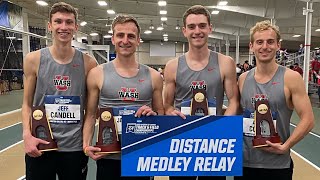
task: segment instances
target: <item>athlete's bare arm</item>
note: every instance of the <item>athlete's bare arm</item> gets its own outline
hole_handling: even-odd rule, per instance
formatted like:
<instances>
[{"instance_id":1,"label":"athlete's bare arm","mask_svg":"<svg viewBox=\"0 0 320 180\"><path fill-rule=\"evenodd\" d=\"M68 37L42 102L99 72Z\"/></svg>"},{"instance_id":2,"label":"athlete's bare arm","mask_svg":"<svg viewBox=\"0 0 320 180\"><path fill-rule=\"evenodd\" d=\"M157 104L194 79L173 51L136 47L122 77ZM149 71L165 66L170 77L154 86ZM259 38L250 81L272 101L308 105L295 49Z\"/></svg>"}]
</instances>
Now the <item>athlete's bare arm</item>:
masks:
<instances>
[{"instance_id":1,"label":"athlete's bare arm","mask_svg":"<svg viewBox=\"0 0 320 180\"><path fill-rule=\"evenodd\" d=\"M150 75L151 75L153 92L152 93L152 107L145 105L139 108L135 114L136 117L140 117L142 115L150 116L151 115L157 115L157 113L161 115L165 114L164 113L163 102L162 96L163 82L159 72L149 67Z\"/></svg>"},{"instance_id":2,"label":"athlete's bare arm","mask_svg":"<svg viewBox=\"0 0 320 180\"><path fill-rule=\"evenodd\" d=\"M265 149L273 153L282 154L287 152L306 135L309 133L314 126L314 117L311 104L308 96L306 92L303 80L300 74L293 71L288 68L285 73L284 80L284 84L285 82L284 88L286 99L287 104L289 108L294 109L298 115L300 119L300 121L297 126L294 130L291 135L284 144L268 143L271 147Z\"/></svg>"},{"instance_id":3,"label":"athlete's bare arm","mask_svg":"<svg viewBox=\"0 0 320 180\"><path fill-rule=\"evenodd\" d=\"M157 112L160 115L164 115L163 99L162 95L163 89L163 80L160 73L152 68L149 68L150 70L152 81L153 91L152 106L153 110Z\"/></svg>"},{"instance_id":4,"label":"athlete's bare arm","mask_svg":"<svg viewBox=\"0 0 320 180\"><path fill-rule=\"evenodd\" d=\"M96 121L96 110L97 112L99 94L102 86L103 78L103 69L101 65L90 70L87 76L87 103L84 121L83 134L83 148L85 153L93 159L97 160L104 156L102 155L97 155L93 154L102 150L100 148L96 148L92 146L91 145L92 140Z\"/></svg>"},{"instance_id":5,"label":"athlete's bare arm","mask_svg":"<svg viewBox=\"0 0 320 180\"><path fill-rule=\"evenodd\" d=\"M178 58L176 58L167 62L164 74L165 85L164 88L164 102L165 114L168 115L178 115L185 119L186 118L184 114L174 108L174 102L176 86L176 76L178 64Z\"/></svg>"},{"instance_id":6,"label":"athlete's bare arm","mask_svg":"<svg viewBox=\"0 0 320 180\"><path fill-rule=\"evenodd\" d=\"M230 57L220 54L219 55L219 62L220 70L223 82L225 92L228 99L228 106L224 114L225 115L233 115L237 114L239 107L239 92L237 84L236 75L236 66L233 59Z\"/></svg>"},{"instance_id":7,"label":"athlete's bare arm","mask_svg":"<svg viewBox=\"0 0 320 180\"><path fill-rule=\"evenodd\" d=\"M96 62L95 58L92 57L86 54L83 54L85 69L85 76L87 77L89 71L93 68L97 66L97 62Z\"/></svg>"},{"instance_id":8,"label":"athlete's bare arm","mask_svg":"<svg viewBox=\"0 0 320 180\"><path fill-rule=\"evenodd\" d=\"M23 135L25 153L32 157L37 157L41 155L41 152L37 149L37 145L40 143L48 144L46 143L49 143L45 141L34 137L31 135L31 126L30 122L31 118L31 109L33 101L36 86L37 76L39 66L40 62L40 51L34 51L36 52L31 52L27 54L24 60L23 66L24 74L24 91L23 95L22 112Z\"/></svg>"}]
</instances>

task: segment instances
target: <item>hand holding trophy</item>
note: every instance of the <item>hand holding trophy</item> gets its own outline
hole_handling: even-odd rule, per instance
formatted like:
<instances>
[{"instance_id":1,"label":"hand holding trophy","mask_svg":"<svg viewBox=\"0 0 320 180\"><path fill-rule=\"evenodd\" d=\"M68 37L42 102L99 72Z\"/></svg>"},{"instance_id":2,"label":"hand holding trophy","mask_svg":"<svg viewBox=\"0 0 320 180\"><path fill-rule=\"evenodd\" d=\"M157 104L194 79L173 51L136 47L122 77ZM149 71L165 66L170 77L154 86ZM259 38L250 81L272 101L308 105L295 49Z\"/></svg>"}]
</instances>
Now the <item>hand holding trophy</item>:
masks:
<instances>
[{"instance_id":1,"label":"hand holding trophy","mask_svg":"<svg viewBox=\"0 0 320 180\"><path fill-rule=\"evenodd\" d=\"M97 140L96 146L94 147L98 147L101 148L101 151L96 153L119 153L121 150L121 146L118 135L117 130L116 124L114 118L112 108L99 108L98 116L99 122Z\"/></svg>"},{"instance_id":2,"label":"hand holding trophy","mask_svg":"<svg viewBox=\"0 0 320 180\"><path fill-rule=\"evenodd\" d=\"M37 148L41 151L49 151L56 150L58 149L57 144L54 140L53 137L50 125L50 123L48 122L44 106L34 106L36 107L32 107L32 111L31 130L32 136L46 141L50 143L48 144L38 144Z\"/></svg>"}]
</instances>

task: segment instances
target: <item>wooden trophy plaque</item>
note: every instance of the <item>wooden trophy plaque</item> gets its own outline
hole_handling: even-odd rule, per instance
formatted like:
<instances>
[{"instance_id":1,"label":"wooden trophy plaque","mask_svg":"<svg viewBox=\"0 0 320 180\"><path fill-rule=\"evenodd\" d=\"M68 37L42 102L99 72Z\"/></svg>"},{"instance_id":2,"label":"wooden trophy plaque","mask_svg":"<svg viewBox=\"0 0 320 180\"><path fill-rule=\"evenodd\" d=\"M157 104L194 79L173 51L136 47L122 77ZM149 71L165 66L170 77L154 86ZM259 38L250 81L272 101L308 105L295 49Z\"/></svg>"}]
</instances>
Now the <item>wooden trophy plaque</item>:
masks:
<instances>
[{"instance_id":1,"label":"wooden trophy plaque","mask_svg":"<svg viewBox=\"0 0 320 180\"><path fill-rule=\"evenodd\" d=\"M252 141L254 147L258 148L259 147L263 147L268 146L266 142L267 141L269 141L273 143L279 143L281 142L280 137L277 132L276 132L270 107L268 100L264 95L259 95L261 96L256 96L255 101L255 120L254 124L255 128L255 135Z\"/></svg>"},{"instance_id":2,"label":"wooden trophy plaque","mask_svg":"<svg viewBox=\"0 0 320 180\"><path fill-rule=\"evenodd\" d=\"M98 112L98 120L99 120L97 140L95 148L96 147L102 148L100 152L97 153L117 153L121 152L121 146L118 135L117 128L113 115L112 110L112 108L100 108Z\"/></svg>"},{"instance_id":3,"label":"wooden trophy plaque","mask_svg":"<svg viewBox=\"0 0 320 180\"><path fill-rule=\"evenodd\" d=\"M44 106L34 106L36 107L32 107L31 130L32 136L46 141L50 143L48 144L38 144L37 148L39 149L37 150L44 152L44 151L48 151L57 150L58 148L57 143L54 141L51 129L50 124L47 119L45 108Z\"/></svg>"},{"instance_id":4,"label":"wooden trophy plaque","mask_svg":"<svg viewBox=\"0 0 320 180\"><path fill-rule=\"evenodd\" d=\"M203 89L194 89L193 92L193 97L191 103L191 115L204 116L208 115L209 114L208 109L208 103L206 95L206 91Z\"/></svg>"}]
</instances>

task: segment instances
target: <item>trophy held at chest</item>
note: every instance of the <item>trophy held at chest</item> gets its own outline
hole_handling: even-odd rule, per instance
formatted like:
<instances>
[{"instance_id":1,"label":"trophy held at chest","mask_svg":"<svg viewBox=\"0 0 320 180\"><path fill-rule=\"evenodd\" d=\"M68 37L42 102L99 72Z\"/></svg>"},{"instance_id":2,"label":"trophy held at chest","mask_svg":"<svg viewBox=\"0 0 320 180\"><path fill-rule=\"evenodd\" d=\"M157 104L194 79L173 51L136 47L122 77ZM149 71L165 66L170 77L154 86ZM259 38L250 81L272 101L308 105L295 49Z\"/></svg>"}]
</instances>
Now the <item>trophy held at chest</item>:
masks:
<instances>
[{"instance_id":1,"label":"trophy held at chest","mask_svg":"<svg viewBox=\"0 0 320 180\"><path fill-rule=\"evenodd\" d=\"M279 143L281 142L280 137L276 131L273 121L273 119L270 107L268 100L265 95L260 95L255 97L255 117L254 121L255 131L255 135L252 141L254 147L258 148L259 147L263 147L268 146L266 142L267 141L269 141L273 143Z\"/></svg>"},{"instance_id":2,"label":"trophy held at chest","mask_svg":"<svg viewBox=\"0 0 320 180\"><path fill-rule=\"evenodd\" d=\"M45 108L44 106L34 106L36 107L32 107L31 129L32 136L46 141L50 143L48 144L38 144L37 149L42 152L47 151L57 150L58 148L57 143L54 141L51 129L50 124L47 119Z\"/></svg>"},{"instance_id":3,"label":"trophy held at chest","mask_svg":"<svg viewBox=\"0 0 320 180\"><path fill-rule=\"evenodd\" d=\"M191 115L204 116L208 115L209 114L208 109L208 103L206 95L206 91L203 89L194 89L193 92L193 97L191 103Z\"/></svg>"},{"instance_id":4,"label":"trophy held at chest","mask_svg":"<svg viewBox=\"0 0 320 180\"><path fill-rule=\"evenodd\" d=\"M97 153L119 153L121 150L121 146L118 135L116 124L114 119L113 114L112 108L100 108L98 112L98 122L99 120L98 130L97 141L95 147L97 147L101 148L101 151Z\"/></svg>"}]
</instances>

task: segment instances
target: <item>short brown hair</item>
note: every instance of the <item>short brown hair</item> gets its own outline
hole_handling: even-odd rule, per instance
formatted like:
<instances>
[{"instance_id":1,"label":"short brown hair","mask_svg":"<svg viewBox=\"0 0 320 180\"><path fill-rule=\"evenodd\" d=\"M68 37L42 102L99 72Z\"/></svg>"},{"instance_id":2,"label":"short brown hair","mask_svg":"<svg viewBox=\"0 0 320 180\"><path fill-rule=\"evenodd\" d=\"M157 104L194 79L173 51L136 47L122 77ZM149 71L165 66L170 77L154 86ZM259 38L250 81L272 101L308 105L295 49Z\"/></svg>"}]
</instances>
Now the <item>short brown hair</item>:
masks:
<instances>
[{"instance_id":1,"label":"short brown hair","mask_svg":"<svg viewBox=\"0 0 320 180\"><path fill-rule=\"evenodd\" d=\"M266 21L257 22L255 26L253 26L250 30L250 41L252 44L254 40L253 36L256 32L261 31L267 30L267 29L271 28L276 34L277 38L277 42L279 42L281 38L280 31L279 32L279 27L275 25L272 25L270 21L268 20L264 20Z\"/></svg>"},{"instance_id":2,"label":"short brown hair","mask_svg":"<svg viewBox=\"0 0 320 180\"><path fill-rule=\"evenodd\" d=\"M121 14L117 15L113 20L112 25L112 30L114 33L114 29L117 24L122 24L130 22L133 22L136 26L138 30L138 36L140 36L140 27L136 19L132 16L125 14Z\"/></svg>"},{"instance_id":3,"label":"short brown hair","mask_svg":"<svg viewBox=\"0 0 320 180\"><path fill-rule=\"evenodd\" d=\"M51 7L49 15L49 20L51 23L52 17L52 15L58 12L65 13L70 13L74 14L75 18L75 24L77 24L78 15L77 10L77 9L72 6L71 5L64 2L59 2L57 3L56 3Z\"/></svg>"},{"instance_id":4,"label":"short brown hair","mask_svg":"<svg viewBox=\"0 0 320 180\"><path fill-rule=\"evenodd\" d=\"M210 25L211 17L210 13L204 6L200 5L195 5L193 6L188 9L187 9L183 15L183 23L185 28L186 26L186 18L191 14L201 15L201 14L206 16L208 21L209 26Z\"/></svg>"}]
</instances>

